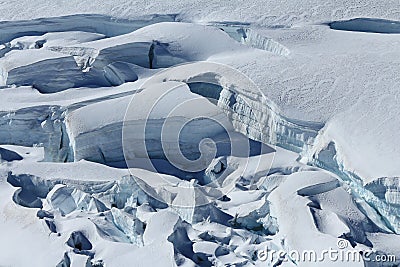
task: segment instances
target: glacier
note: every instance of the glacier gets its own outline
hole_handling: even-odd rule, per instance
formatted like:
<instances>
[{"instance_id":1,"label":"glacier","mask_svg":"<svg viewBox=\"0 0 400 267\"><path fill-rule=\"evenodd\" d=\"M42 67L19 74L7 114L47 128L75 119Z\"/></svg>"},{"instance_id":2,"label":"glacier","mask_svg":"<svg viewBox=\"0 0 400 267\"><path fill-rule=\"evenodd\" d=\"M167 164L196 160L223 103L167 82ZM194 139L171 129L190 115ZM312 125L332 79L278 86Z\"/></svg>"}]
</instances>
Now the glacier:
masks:
<instances>
[{"instance_id":1,"label":"glacier","mask_svg":"<svg viewBox=\"0 0 400 267\"><path fill-rule=\"evenodd\" d=\"M314 251L319 254L344 242L341 252L368 251L373 258L379 255L394 255L392 262L340 261L322 260L320 266L392 266L399 263L399 173L396 159L399 155L397 135L399 122L398 87L398 14L395 2L361 4L354 0L337 3L288 2L285 7L272 1L210 5L199 2L158 2L151 5L121 1L111 8L109 3L83 3L72 1L59 8L47 2L47 8L15 12L15 6L30 4L23 0L14 6L7 2L0 5L0 11L8 21L0 21L0 84L0 234L8 241L0 246L0 266L124 266L132 262L137 266L316 266L312 261L302 261L289 256L291 251ZM259 253L264 250L284 251L284 255L263 259Z\"/></svg>"}]
</instances>

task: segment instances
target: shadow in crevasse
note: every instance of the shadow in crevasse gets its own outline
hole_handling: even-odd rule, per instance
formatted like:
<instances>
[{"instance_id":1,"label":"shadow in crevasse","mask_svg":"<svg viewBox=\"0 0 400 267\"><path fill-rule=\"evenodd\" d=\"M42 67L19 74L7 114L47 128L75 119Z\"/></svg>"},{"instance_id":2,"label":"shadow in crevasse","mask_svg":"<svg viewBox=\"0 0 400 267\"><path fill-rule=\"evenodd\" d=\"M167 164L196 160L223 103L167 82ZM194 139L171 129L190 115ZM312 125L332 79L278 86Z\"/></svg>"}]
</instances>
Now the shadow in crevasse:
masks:
<instances>
[{"instance_id":1,"label":"shadow in crevasse","mask_svg":"<svg viewBox=\"0 0 400 267\"><path fill-rule=\"evenodd\" d=\"M373 33L396 34L400 34L400 21L396 21L383 19L367 18L355 18L355 19L340 21L336 21L328 23L331 29L337 30L348 31L362 32Z\"/></svg>"},{"instance_id":2,"label":"shadow in crevasse","mask_svg":"<svg viewBox=\"0 0 400 267\"><path fill-rule=\"evenodd\" d=\"M260 142L252 140L240 133L236 132L223 132L218 135L208 138L212 140L215 145L214 148L215 158L232 156L235 157L246 158L276 152L273 148ZM151 144L146 144L148 151L151 151L148 160L142 160L132 161L128 164L130 168L141 168L163 174L172 175L184 180L189 180L193 179L197 180L199 184L206 184L208 180L206 176L205 169L198 171L190 171L184 170L169 161L163 152L163 146L161 142L152 140ZM181 141L179 144L180 151L185 159L192 161L198 160L201 156L199 146L201 139L197 140L194 136L189 133L186 135L183 130ZM126 168L128 167L126 162L111 162L106 165L121 168ZM185 135L192 138L190 143L185 142ZM157 150L157 154L153 152Z\"/></svg>"},{"instance_id":3,"label":"shadow in crevasse","mask_svg":"<svg viewBox=\"0 0 400 267\"><path fill-rule=\"evenodd\" d=\"M115 18L109 16L97 14L79 14L75 15L47 18L42 18L30 20L12 21L6 21L0 22L0 43L6 43L16 38L24 36L37 36L52 32L82 31L103 34L106 38L120 35L128 33L149 25L161 22L172 22L176 20L176 15L172 14L160 15L156 14L134 20Z\"/></svg>"}]
</instances>

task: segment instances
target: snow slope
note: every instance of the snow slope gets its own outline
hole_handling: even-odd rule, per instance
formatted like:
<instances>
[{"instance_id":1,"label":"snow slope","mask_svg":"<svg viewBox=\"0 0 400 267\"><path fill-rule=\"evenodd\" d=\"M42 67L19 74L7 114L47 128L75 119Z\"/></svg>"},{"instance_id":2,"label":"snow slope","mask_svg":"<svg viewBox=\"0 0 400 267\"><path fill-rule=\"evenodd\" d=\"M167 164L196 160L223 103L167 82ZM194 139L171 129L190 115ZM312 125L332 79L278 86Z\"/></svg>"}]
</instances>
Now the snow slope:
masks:
<instances>
[{"instance_id":1,"label":"snow slope","mask_svg":"<svg viewBox=\"0 0 400 267\"><path fill-rule=\"evenodd\" d=\"M399 86L400 45L399 24L400 6L398 1L375 2L371 1L290 1L284 4L274 1L218 1L115 1L109 4L98 1L70 1L62 4L45 1L34 3L22 0L0 3L0 54L0 233L6 241L0 244L0 266L270 266L391 266L399 263L398 234L400 230L399 177L400 144L397 135L400 123ZM373 261L379 255L391 255L397 258L386 262L324 258L320 261L296 259L291 252L313 251L320 256L327 249L337 249L341 252L368 251ZM260 251L283 251L266 258Z\"/></svg>"}]
</instances>

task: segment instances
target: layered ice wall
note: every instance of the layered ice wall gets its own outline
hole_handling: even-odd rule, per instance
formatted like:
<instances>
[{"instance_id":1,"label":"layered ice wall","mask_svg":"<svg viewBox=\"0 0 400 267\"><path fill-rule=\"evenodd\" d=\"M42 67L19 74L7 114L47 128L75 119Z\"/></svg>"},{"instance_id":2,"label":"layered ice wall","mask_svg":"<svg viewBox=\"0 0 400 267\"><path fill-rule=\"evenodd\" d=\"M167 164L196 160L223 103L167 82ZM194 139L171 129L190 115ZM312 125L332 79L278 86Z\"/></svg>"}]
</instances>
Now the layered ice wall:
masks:
<instances>
[{"instance_id":1,"label":"layered ice wall","mask_svg":"<svg viewBox=\"0 0 400 267\"><path fill-rule=\"evenodd\" d=\"M159 99L150 100L161 93L159 88L153 97L149 95L152 88L173 86L176 80L181 86L186 83L188 87L177 87L180 97L171 99L164 107L179 105L197 96L201 98L205 97L212 103L207 101L199 106L207 106L208 113L203 115L211 119L217 112L211 116L211 110L221 110L230 120L223 123L226 125L232 122L232 126L223 126L225 130L235 130L256 141L277 145L299 152L310 146L322 125L315 123L292 121L282 116L277 108L256 89L254 84L240 82L245 80L240 75L231 83L220 77L227 74L223 65L202 62L182 65L161 72L145 83L143 91L134 95L92 104L69 113L66 119L66 130L71 146L69 158L77 161L84 159L111 164L120 164L126 159L123 153L122 127L129 117L138 117L128 122L135 125L133 132L137 132L131 141L138 145L142 142L146 143L146 151L134 151L136 157L159 159L165 159L162 143L169 147L168 150L173 151L173 147L160 139L163 125L169 117L161 113L153 118L151 114L141 114L145 111L135 109L136 103L156 103L160 105L159 101L164 101L167 97L163 96ZM218 126L214 127L208 120L198 120L185 129L191 138L180 137L180 147L189 158L195 158L199 151L197 146L200 140L221 133ZM186 118L188 113L198 116L202 114L201 109L195 114L194 109L183 111L181 117ZM178 115L174 115L177 119L175 128L179 129L180 120ZM190 131L190 126L199 129L204 129L204 131ZM184 94L191 96L187 99L181 99ZM148 116L146 122L141 118ZM143 134L145 128L149 134ZM188 90L189 89L196 94L191 94ZM189 78L179 77L182 75ZM215 70L210 72L210 68Z\"/></svg>"},{"instance_id":2,"label":"layered ice wall","mask_svg":"<svg viewBox=\"0 0 400 267\"><path fill-rule=\"evenodd\" d=\"M27 107L8 112L0 112L0 139L2 143L7 144L30 146L44 146L47 161L60 161L62 162L69 161L69 140L68 135L65 130L64 118L65 114L65 109L59 106L54 106L44 105L42 106Z\"/></svg>"},{"instance_id":3,"label":"layered ice wall","mask_svg":"<svg viewBox=\"0 0 400 267\"><path fill-rule=\"evenodd\" d=\"M84 159L104 163L112 161L124 161L122 149L122 129L124 114L132 97L123 97L121 98L105 101L86 106L69 113L66 118L65 123L70 142L71 151L72 153L71 157L75 162ZM102 116L96 116L101 112Z\"/></svg>"},{"instance_id":4,"label":"layered ice wall","mask_svg":"<svg viewBox=\"0 0 400 267\"><path fill-rule=\"evenodd\" d=\"M277 107L260 92L256 85L251 82L244 74L233 70L223 65L204 62L198 62L175 67L160 73L154 79L155 82L166 80L180 81L188 84L192 92L204 96L224 111L232 122L236 130L254 140L281 146L297 152L301 151L312 144L318 132L324 125L320 123L305 122L292 120L283 116Z\"/></svg>"},{"instance_id":5,"label":"layered ice wall","mask_svg":"<svg viewBox=\"0 0 400 267\"><path fill-rule=\"evenodd\" d=\"M131 154L136 158L147 158L160 159L165 158L165 149L174 155L176 149L183 149L182 153L189 158L195 158L199 151L199 141L205 138L216 136L227 130L233 130L228 120L224 118L223 113L205 99L201 98L190 92L185 84L176 82L165 82L153 88L149 88L133 96L129 96L90 105L69 113L66 119L66 128L68 133L73 154L72 156L75 161L82 159L105 163L115 163L127 160L125 156ZM123 133L122 128L125 124L129 128L125 133L125 138L128 146L124 148L128 150L124 156L123 145ZM179 137L179 146L175 147L174 140ZM164 128L169 122L172 129L168 130ZM142 109L136 109L140 102ZM173 132L180 129L183 127L181 132ZM219 123L213 123L214 119ZM177 112L175 115L170 112ZM178 106L181 110L177 110Z\"/></svg>"},{"instance_id":6,"label":"layered ice wall","mask_svg":"<svg viewBox=\"0 0 400 267\"><path fill-rule=\"evenodd\" d=\"M392 198L375 195L363 186L368 182L383 176L391 175L395 178L398 170L395 162L386 160L390 158L394 158L398 155L397 146L391 147L382 147L377 145L376 138L382 138L382 140L393 140L393 131L370 126L379 125L386 121L382 116L382 106L369 107L366 103L360 102L348 111L338 115L324 126L323 124L297 121L285 118L275 106L260 94L250 91L251 86L234 82L228 83L220 78L222 72L203 72L197 70L201 67L188 66L184 70L178 68L159 74L165 79L177 80L187 82L193 91L208 98L225 112L231 120L236 130L255 140L273 144L301 153L302 161L332 171L348 183L353 193L357 198L365 200L372 208L365 207L365 212L385 222L386 226L396 232L399 232L399 208L391 203ZM396 99L387 99L386 106L388 114L395 112L389 107L395 106ZM395 129L397 123L397 119L384 123L388 129ZM353 125L353 121L359 121L357 126ZM392 194L389 186L388 194ZM184 78L181 73L186 76L191 78ZM368 134L362 135L361 131Z\"/></svg>"},{"instance_id":7,"label":"layered ice wall","mask_svg":"<svg viewBox=\"0 0 400 267\"><path fill-rule=\"evenodd\" d=\"M228 34L231 38L247 46L267 51L277 55L283 56L287 56L290 54L290 50L286 47L280 43L268 37L262 35L255 30L250 28L250 24L242 23L231 23L215 22L206 24L212 26L217 27Z\"/></svg>"},{"instance_id":8,"label":"layered ice wall","mask_svg":"<svg viewBox=\"0 0 400 267\"><path fill-rule=\"evenodd\" d=\"M88 87L113 86L123 83L138 79L133 70L129 71L129 64L133 64L148 68L162 68L187 61L170 53L167 43L162 43L150 37L145 38L129 37L129 33L150 24L165 21L174 21L174 16L151 16L142 20L126 20L114 21L106 16L98 16L69 16L45 20L40 19L31 23L23 21L18 23L4 22L4 29L0 30L1 35L0 60L1 67L0 74L0 85L32 86L42 93L52 93L75 87ZM125 39L117 37L126 34ZM14 27L19 27L17 33ZM40 23L51 24L44 26ZM103 40L107 42L95 42ZM123 66L117 62L123 62ZM76 19L80 19L77 24Z\"/></svg>"},{"instance_id":9,"label":"layered ice wall","mask_svg":"<svg viewBox=\"0 0 400 267\"><path fill-rule=\"evenodd\" d=\"M18 50L9 52L4 57L0 59L1 69L1 85L31 86L37 89L42 93L52 93L76 87L108 87L134 81L138 78L134 71L134 66L140 66L144 68L162 68L167 67L184 62L184 59L171 55L165 44L157 42L148 41L134 42L119 45L107 46L98 49L89 47L75 45L53 46L49 46L41 49ZM150 60L150 50L153 55Z\"/></svg>"},{"instance_id":10,"label":"layered ice wall","mask_svg":"<svg viewBox=\"0 0 400 267\"><path fill-rule=\"evenodd\" d=\"M7 53L2 59L3 63L2 77L4 84L30 85L44 93L51 93L71 87L84 86L113 86L138 80L137 65L146 68L168 67L179 63L196 60L205 60L212 56L217 59L226 57L227 51L247 55L255 49L234 43L227 36L216 29L186 23L160 23L127 35L106 39L85 34L80 35L83 39L88 38L89 42L81 45L57 45L57 38L50 35L43 35L35 39L17 38L11 42L10 47L19 48ZM356 153L346 151L346 147L363 155L372 155L371 151L363 150L356 151L354 147L367 147L376 141L352 137L353 144L349 145L339 136L349 136L347 131L339 132L335 131L336 126L351 117L351 112L337 119L336 123L328 123L325 130L320 131L323 124L290 119L250 84L243 84L236 80L224 79L224 70L210 70L209 65L202 66L195 63L160 73L159 78L153 77L157 82L176 81L187 83L192 92L206 97L224 111L235 129L252 139L280 146L306 155L310 163L317 164L351 180L354 192L364 198L383 215L391 221L390 228L397 229L396 217L397 213L385 203L391 203L393 196L383 199L381 195L374 195L364 189L359 177L365 181L379 177L384 173L388 176L396 174L396 167L392 164L379 160L379 156L371 157L369 165L373 167L359 165ZM124 119L123 115L129 103L129 96L87 106L70 113L64 123L63 108L56 112L47 110L59 107L47 106L31 108L30 115L24 109L4 113L2 126L5 130L2 134L8 143L25 145L42 144L46 147L46 159L50 161L68 161L86 159L104 163L124 161L121 132ZM284 46L251 30L236 31L234 35L225 28L231 37L240 37L242 42L250 46L271 52L280 56L288 56L288 51ZM380 149L376 147L383 159L397 154L398 150ZM40 78L38 82L34 80L37 76L35 70L39 67L46 68L50 74ZM161 150L158 144L150 147L151 157L162 158ZM22 129L32 129L32 136L11 136L11 131L22 132ZM196 45L209 35L215 44L211 47ZM392 141L393 137L374 133L369 135ZM177 35L173 38L159 33L176 31ZM381 170L383 167L390 172L372 173L370 169ZM371 121L378 125L382 117L374 117ZM201 84L201 88L194 89L193 83ZM191 35L194 27L199 34L195 36ZM194 146L188 145L188 151L195 151ZM150 61L150 53L154 52L154 61ZM112 110L112 114L104 113L105 110ZM99 116L103 114L99 120L90 120ZM39 113L48 114L43 118ZM202 127L206 125L200 123L196 125ZM396 122L389 126L395 128ZM154 120L155 125L162 123ZM29 53L29 57L20 57ZM354 167L348 164L353 161ZM350 130L352 125L346 124ZM382 154L382 150L390 153ZM369 123L361 129L366 129ZM364 109L362 114L368 113Z\"/></svg>"},{"instance_id":11,"label":"layered ice wall","mask_svg":"<svg viewBox=\"0 0 400 267\"><path fill-rule=\"evenodd\" d=\"M398 140L394 131L399 124L399 119L392 107L397 106L397 99L390 97L382 97L381 103L377 106L371 106L364 101L360 101L347 111L342 112L329 121L321 131L311 147L302 153L305 160L336 173L351 186L355 194L361 196L387 220L389 227L396 232L400 232L400 210L397 205L397 197L394 192L400 188L396 182L398 175L398 165L396 159L399 154ZM386 140L391 140L391 145L383 145ZM389 121L387 117L394 118ZM353 125L356 120L358 125Z\"/></svg>"},{"instance_id":12,"label":"layered ice wall","mask_svg":"<svg viewBox=\"0 0 400 267\"><path fill-rule=\"evenodd\" d=\"M223 89L218 100L218 106L227 112L231 118L236 129L253 139L283 147L296 152L302 151L304 147L311 145L321 125L316 123L298 122L291 121L269 107L268 102L261 99L255 99L243 93L232 91L228 89Z\"/></svg>"},{"instance_id":13,"label":"layered ice wall","mask_svg":"<svg viewBox=\"0 0 400 267\"><path fill-rule=\"evenodd\" d=\"M393 81L393 69L380 52L375 65L371 50L358 62L348 54L346 43L338 42L344 51L329 50L320 32L339 32L322 25L312 25L305 33L289 27L280 38L257 31L261 29L242 22L239 32L231 25L223 30L243 44L234 41L218 29L187 23L160 23L126 35L110 37L119 30L126 31L124 21L119 29L112 22L103 24L98 21L104 31L100 34L80 33L45 34L41 32L32 38L16 36L3 31L5 38L11 40L1 51L5 87L0 89L0 99L4 99L0 118L0 140L13 144L45 146L45 159L38 148L4 146L0 148L0 191L5 200L0 202L0 213L5 215L0 232L9 241L0 257L8 265L11 257L30 264L42 258L54 265L123 266L130 262L145 266L160 264L200 266L229 265L303 265L295 260L282 263L282 259L274 257L262 263L256 252L265 249L306 251L310 249L323 253L324 247L336 248L338 240L348 245L344 252L356 249L374 249L373 253L399 254L397 234L399 199L396 159L399 145L394 130L399 129L397 85L386 100L382 93L387 87L374 91L358 75L360 62L371 65L369 74L378 73L379 79ZM295 160L300 155L278 147L260 155L214 155L212 162L205 162L205 181L216 187L199 190L203 186L197 177L162 174L141 169L111 168L124 160L149 158L159 160L181 152L190 159L196 159L203 152L213 152L212 144L205 142L203 148L197 144L210 137L216 137L215 145L226 145L222 129L233 133L239 143L253 139L280 146L301 153L304 163ZM355 68L345 77L354 82L361 80L365 102L343 104L340 100L351 94L339 79L330 84L332 78L344 73L331 66ZM231 65L238 69L252 69L252 78L260 78L266 97L241 73L214 61ZM315 43L325 48L317 51L322 60L313 61L316 52L302 50L286 42L294 36L303 48ZM153 69L199 60L209 61L188 64L160 72ZM82 24L77 25L87 31L100 31L97 23ZM181 131L179 147L175 139L177 131L189 118L194 120ZM34 80L38 65L49 72L39 78L41 84ZM49 28L58 30L60 19L48 20ZM322 265L350 266L351 263L325 261ZM328 113L332 118L325 124L291 119L307 119L325 122ZM206 198L216 195L214 202L199 207ZM32 21L39 31L47 20ZM355 36L366 47L370 45L361 34ZM231 181L233 190L217 192ZM124 136L124 125L128 121L131 135ZM298 107L293 113L287 113L286 104ZM333 175L325 171L302 163L314 164L338 175ZM349 64L339 64L338 57L351 59ZM322 63L333 54L335 58L325 67ZM52 250L39 249L50 240ZM321 121L309 115L322 111ZM23 235L24 242L12 242ZM297 19L286 13L288 21ZM304 62L293 60L303 55ZM327 86L337 90L324 91ZM125 152L124 141L129 141ZM360 260L354 266L365 264ZM337 109L345 111L341 116Z\"/></svg>"},{"instance_id":14,"label":"layered ice wall","mask_svg":"<svg viewBox=\"0 0 400 267\"><path fill-rule=\"evenodd\" d=\"M256 48L268 51L274 54L280 55L283 56L287 56L290 54L290 50L283 45L278 42L275 41L271 38L265 37L260 34L255 30L250 29L246 29L242 38L241 37L241 42L254 48Z\"/></svg>"}]
</instances>

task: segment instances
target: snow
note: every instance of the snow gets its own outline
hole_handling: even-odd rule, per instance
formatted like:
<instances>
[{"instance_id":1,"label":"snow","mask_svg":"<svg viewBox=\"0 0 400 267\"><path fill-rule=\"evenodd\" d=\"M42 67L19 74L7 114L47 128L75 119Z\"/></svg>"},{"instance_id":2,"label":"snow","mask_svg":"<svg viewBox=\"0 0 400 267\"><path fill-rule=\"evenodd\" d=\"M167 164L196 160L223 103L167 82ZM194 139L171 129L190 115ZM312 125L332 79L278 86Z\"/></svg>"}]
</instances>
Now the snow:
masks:
<instances>
[{"instance_id":1,"label":"snow","mask_svg":"<svg viewBox=\"0 0 400 267\"><path fill-rule=\"evenodd\" d=\"M71 1L61 4L48 1L32 2L20 0L0 4L0 215L0 266L316 266L316 262L274 257L263 260L258 253L264 249L279 251L314 251L319 255L328 249L373 251L372 255L395 255L397 260L381 264L388 267L399 263L400 202L398 161L400 157L399 126L399 4L397 0L376 3L371 1L290 1L284 4L274 1L151 1ZM335 261L325 258L319 266L382 266L366 261ZM347 248L338 248L339 241L346 242Z\"/></svg>"}]
</instances>

